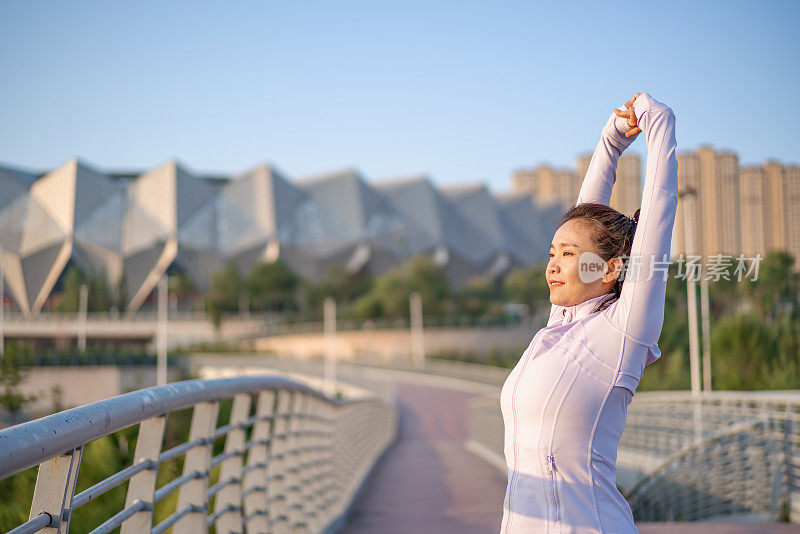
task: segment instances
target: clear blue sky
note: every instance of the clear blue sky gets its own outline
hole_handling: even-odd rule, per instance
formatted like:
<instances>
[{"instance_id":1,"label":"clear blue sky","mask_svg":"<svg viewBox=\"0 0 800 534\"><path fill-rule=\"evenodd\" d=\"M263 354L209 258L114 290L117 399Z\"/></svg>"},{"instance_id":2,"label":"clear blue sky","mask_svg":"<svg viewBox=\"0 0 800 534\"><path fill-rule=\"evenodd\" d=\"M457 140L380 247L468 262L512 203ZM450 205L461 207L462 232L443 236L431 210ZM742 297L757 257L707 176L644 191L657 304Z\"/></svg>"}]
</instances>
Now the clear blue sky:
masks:
<instances>
[{"instance_id":1,"label":"clear blue sky","mask_svg":"<svg viewBox=\"0 0 800 534\"><path fill-rule=\"evenodd\" d=\"M148 168L174 156L198 172L236 173L261 162L270 161L294 178L354 165L372 179L427 173L439 184L484 181L497 191L508 190L513 169L543 162L571 167L576 154L593 149L601 127L614 106L624 103L635 91L647 91L676 110L679 148L690 149L702 143L737 150L744 165L773 157L788 163L800 161L800 2L737 1L582 3L562 8L559 2L503 1L227 2L54 2L0 0L0 162L38 169L53 168L75 155L103 169ZM643 154L643 139L633 149Z\"/></svg>"}]
</instances>

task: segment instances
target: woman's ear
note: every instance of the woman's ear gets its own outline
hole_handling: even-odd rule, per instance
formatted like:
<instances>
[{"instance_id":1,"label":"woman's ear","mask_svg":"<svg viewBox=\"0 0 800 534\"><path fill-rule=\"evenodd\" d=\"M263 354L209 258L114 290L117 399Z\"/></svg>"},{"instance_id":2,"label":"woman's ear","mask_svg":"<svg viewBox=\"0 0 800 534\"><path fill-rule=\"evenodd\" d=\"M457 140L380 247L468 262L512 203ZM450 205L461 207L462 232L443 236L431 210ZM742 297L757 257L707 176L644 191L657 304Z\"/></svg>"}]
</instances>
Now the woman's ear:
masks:
<instances>
[{"instance_id":1,"label":"woman's ear","mask_svg":"<svg viewBox=\"0 0 800 534\"><path fill-rule=\"evenodd\" d=\"M606 262L606 270L602 279L603 283L615 283L621 274L623 266L623 262L622 258L616 257Z\"/></svg>"}]
</instances>

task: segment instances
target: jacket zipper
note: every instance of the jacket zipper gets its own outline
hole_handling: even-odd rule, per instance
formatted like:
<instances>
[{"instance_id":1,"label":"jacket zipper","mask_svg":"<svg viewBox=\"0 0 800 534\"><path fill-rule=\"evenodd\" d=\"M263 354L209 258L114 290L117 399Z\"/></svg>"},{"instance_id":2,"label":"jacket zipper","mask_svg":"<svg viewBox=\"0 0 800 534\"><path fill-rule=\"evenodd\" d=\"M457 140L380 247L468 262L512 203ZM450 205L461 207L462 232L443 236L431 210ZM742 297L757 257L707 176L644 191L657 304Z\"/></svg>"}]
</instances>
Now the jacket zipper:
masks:
<instances>
[{"instance_id":1,"label":"jacket zipper","mask_svg":"<svg viewBox=\"0 0 800 534\"><path fill-rule=\"evenodd\" d=\"M557 480L557 469L554 454L550 453L547 457L548 470L550 477L551 487L553 491L553 497L555 521L559 523L562 522L561 518L560 501L558 493Z\"/></svg>"}]
</instances>

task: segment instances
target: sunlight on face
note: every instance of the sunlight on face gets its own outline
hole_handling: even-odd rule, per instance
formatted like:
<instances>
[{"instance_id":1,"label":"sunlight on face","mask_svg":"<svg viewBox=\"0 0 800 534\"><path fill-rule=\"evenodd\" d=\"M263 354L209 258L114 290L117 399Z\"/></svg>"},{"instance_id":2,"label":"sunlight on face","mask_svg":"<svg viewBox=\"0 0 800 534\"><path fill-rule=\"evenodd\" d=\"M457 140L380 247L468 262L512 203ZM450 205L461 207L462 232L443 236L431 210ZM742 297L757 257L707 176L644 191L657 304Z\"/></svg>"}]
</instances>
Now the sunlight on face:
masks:
<instances>
[{"instance_id":1,"label":"sunlight on face","mask_svg":"<svg viewBox=\"0 0 800 534\"><path fill-rule=\"evenodd\" d=\"M590 232L585 222L574 219L563 224L556 232L553 238L550 249L550 258L545 273L550 293L550 300L552 304L564 306L571 306L609 292L613 285L613 280L609 283L604 278L602 274L593 277L581 276L581 254L586 253L596 254L597 251L590 238ZM605 272L605 266L601 267Z\"/></svg>"}]
</instances>

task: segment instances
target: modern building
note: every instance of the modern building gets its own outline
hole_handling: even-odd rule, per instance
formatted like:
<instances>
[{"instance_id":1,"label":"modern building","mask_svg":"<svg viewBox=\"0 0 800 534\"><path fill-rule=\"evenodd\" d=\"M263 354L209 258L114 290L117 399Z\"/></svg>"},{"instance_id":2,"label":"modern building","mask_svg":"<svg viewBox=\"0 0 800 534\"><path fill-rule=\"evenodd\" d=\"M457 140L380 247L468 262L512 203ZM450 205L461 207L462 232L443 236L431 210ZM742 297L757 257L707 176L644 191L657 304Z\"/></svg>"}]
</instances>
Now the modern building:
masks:
<instances>
[{"instance_id":1,"label":"modern building","mask_svg":"<svg viewBox=\"0 0 800 534\"><path fill-rule=\"evenodd\" d=\"M483 185L438 190L425 176L374 184L352 169L292 181L271 165L261 165L233 177L201 177L173 160L146 172L104 173L75 158L55 170L36 174L0 166L0 258L7 291L24 314L34 315L42 309L69 262L74 262L86 272L104 276L108 289L131 311L139 308L168 269L185 272L199 289L207 287L213 274L232 263L245 275L256 263L283 260L294 271L314 281L323 278L331 265L343 265L353 273L381 274L414 254L427 255L444 268L451 283L457 287L475 276L499 277L515 267L528 266L545 259L557 213L537 206L531 195L494 197Z\"/></svg>"},{"instance_id":2,"label":"modern building","mask_svg":"<svg viewBox=\"0 0 800 534\"><path fill-rule=\"evenodd\" d=\"M512 179L512 190L517 193L522 192L531 194L537 206L543 207L558 206L563 211L574 205L580 188L580 181L573 169L557 169L545 164L532 168L519 170L514 173Z\"/></svg>"},{"instance_id":3,"label":"modern building","mask_svg":"<svg viewBox=\"0 0 800 534\"><path fill-rule=\"evenodd\" d=\"M578 155L575 162L575 169L558 169L545 165L516 171L512 178L512 190L516 193L527 193L533 196L537 205L541 207L558 206L563 212L574 205L591 160L591 153ZM631 215L641 206L642 186L641 158L636 153L624 153L618 163L615 186L612 191L610 206L627 215Z\"/></svg>"},{"instance_id":4,"label":"modern building","mask_svg":"<svg viewBox=\"0 0 800 534\"><path fill-rule=\"evenodd\" d=\"M765 224L766 192L764 170L760 167L748 167L741 169L739 178L740 194L739 203L741 222L741 253L748 257L752 257L766 250L766 237L764 229Z\"/></svg>"},{"instance_id":5,"label":"modern building","mask_svg":"<svg viewBox=\"0 0 800 534\"><path fill-rule=\"evenodd\" d=\"M742 250L739 171L738 155L729 151L715 151L712 147L704 146L693 152L684 152L677 155L678 165L679 199L673 249L676 254L688 254L706 257L719 254L737 254ZM693 246L687 248L686 221L684 211L690 203L692 207L692 221L693 235L691 239Z\"/></svg>"},{"instance_id":6,"label":"modern building","mask_svg":"<svg viewBox=\"0 0 800 534\"><path fill-rule=\"evenodd\" d=\"M710 146L703 146L677 154L678 166L679 198L672 242L672 255L699 255L707 261L710 256L744 254L748 259L775 250L789 251L796 259L800 268L800 166L769 161L760 166L740 167L738 155L731 150L716 150ZM591 162L591 152L577 156L575 163L576 170L557 169L544 165L515 172L512 178L512 188L515 193L532 195L541 213L544 206L563 211L574 205L579 188ZM619 159L610 206L627 215L632 215L641 205L643 181L643 160L637 153L625 152ZM686 234L689 224L692 232Z\"/></svg>"},{"instance_id":7,"label":"modern building","mask_svg":"<svg viewBox=\"0 0 800 534\"><path fill-rule=\"evenodd\" d=\"M618 162L615 181L609 205L613 208L628 216L632 216L636 210L640 208L642 196L642 162L638 154L631 152L624 152ZM577 175L582 183L588 169L592 154L588 153L579 156L576 160Z\"/></svg>"},{"instance_id":8,"label":"modern building","mask_svg":"<svg viewBox=\"0 0 800 534\"><path fill-rule=\"evenodd\" d=\"M740 175L742 253L750 257L758 253L762 255L773 250L786 250L800 263L800 166L794 165L785 166L775 161L769 161L760 166L751 166L743 168Z\"/></svg>"},{"instance_id":9,"label":"modern building","mask_svg":"<svg viewBox=\"0 0 800 534\"><path fill-rule=\"evenodd\" d=\"M731 151L717 151L708 146L702 146L695 151L678 153L678 178L680 195L673 242L675 254L702 255L706 260L713 255L744 255L749 258L776 250L784 250L800 260L800 168L796 165L784 165L776 161L769 161L759 166L740 167L737 155ZM694 247L687 246L686 222L692 225L692 239ZM691 202L691 221L687 221L685 210ZM695 193L691 198L684 193L692 189Z\"/></svg>"}]
</instances>

